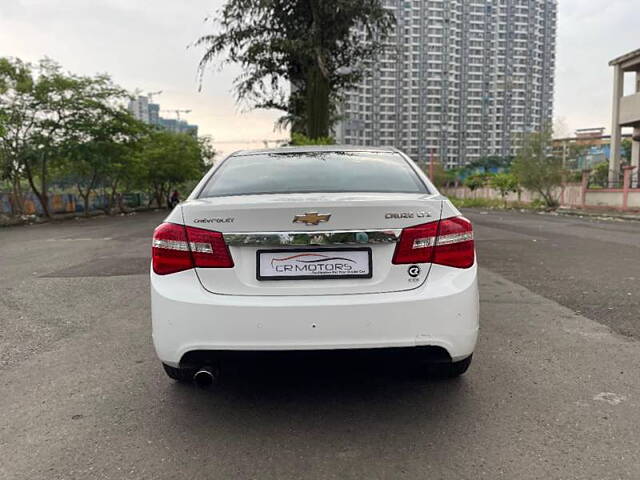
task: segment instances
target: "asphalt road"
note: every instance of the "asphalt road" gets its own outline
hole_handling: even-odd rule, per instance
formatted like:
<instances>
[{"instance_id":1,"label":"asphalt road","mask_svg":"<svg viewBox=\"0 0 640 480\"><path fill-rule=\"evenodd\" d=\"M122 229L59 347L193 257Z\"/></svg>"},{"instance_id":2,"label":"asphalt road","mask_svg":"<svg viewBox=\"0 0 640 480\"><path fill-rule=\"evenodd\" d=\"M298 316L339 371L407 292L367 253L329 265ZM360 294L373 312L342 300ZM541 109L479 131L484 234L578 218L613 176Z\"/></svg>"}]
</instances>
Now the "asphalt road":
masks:
<instances>
[{"instance_id":1,"label":"asphalt road","mask_svg":"<svg viewBox=\"0 0 640 480\"><path fill-rule=\"evenodd\" d=\"M640 338L640 222L630 221L606 221L528 212L495 212L471 209L464 212L473 222L478 240L477 247L480 264L498 274L591 319L610 327L620 334Z\"/></svg>"},{"instance_id":2,"label":"asphalt road","mask_svg":"<svg viewBox=\"0 0 640 480\"><path fill-rule=\"evenodd\" d=\"M640 351L638 319L640 266L640 223L599 222L545 215L470 211L465 213L475 222L481 270L482 331L477 353L468 375L453 381L427 381L402 371L372 368L364 371L330 365L326 372L314 365L274 372L239 372L213 392L172 383L160 369L151 345L147 275L150 233L163 216L158 213L2 229L0 233L0 479L257 478L640 479Z\"/></svg>"}]
</instances>

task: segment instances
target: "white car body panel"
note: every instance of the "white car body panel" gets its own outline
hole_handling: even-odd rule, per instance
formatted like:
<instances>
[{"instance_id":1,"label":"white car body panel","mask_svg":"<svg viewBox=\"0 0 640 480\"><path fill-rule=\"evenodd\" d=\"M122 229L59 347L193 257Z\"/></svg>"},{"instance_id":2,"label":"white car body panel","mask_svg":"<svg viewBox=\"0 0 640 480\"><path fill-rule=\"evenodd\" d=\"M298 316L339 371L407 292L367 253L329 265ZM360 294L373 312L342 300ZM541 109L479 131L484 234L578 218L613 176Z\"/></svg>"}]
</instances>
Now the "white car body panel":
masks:
<instances>
[{"instance_id":1,"label":"white car body panel","mask_svg":"<svg viewBox=\"0 0 640 480\"><path fill-rule=\"evenodd\" d=\"M286 251L296 245L271 246L232 244L229 248L234 264L234 268L196 268L161 276L151 271L152 324L154 345L161 361L177 368L183 356L192 351L251 350L308 350L431 346L443 347L454 361L466 358L473 353L478 335L478 306L477 265L467 268L456 268L435 264L419 264L420 274L415 278L407 274L409 265L392 263L396 243L363 244L372 251L373 278L325 279L265 281L256 279L257 250L278 248ZM172 211L164 221L223 233L227 242L236 234L300 232L314 234L349 231L396 231L420 224L459 216L460 212L438 191L412 161L404 156L432 194L390 193L327 193L243 195L198 199L198 194L220 165L210 170L186 201ZM293 224L294 216L309 212L332 214L330 220L317 225ZM321 248L338 249L347 245L311 245L300 247L311 251ZM394 212L413 212L413 216L401 218L386 215ZM325 149L313 147L296 151L316 151ZM350 148L366 152L369 148Z\"/></svg>"},{"instance_id":2,"label":"white car body panel","mask_svg":"<svg viewBox=\"0 0 640 480\"><path fill-rule=\"evenodd\" d=\"M172 366L178 366L183 355L192 350L306 350L431 346L446 348L454 361L468 357L474 350L478 333L478 311L477 266L460 271L434 264L429 280L424 285L412 291L380 294L332 296L262 296L258 297L213 295L199 286L193 270L162 277L151 273L153 336L154 344L160 360Z\"/></svg>"}]
</instances>

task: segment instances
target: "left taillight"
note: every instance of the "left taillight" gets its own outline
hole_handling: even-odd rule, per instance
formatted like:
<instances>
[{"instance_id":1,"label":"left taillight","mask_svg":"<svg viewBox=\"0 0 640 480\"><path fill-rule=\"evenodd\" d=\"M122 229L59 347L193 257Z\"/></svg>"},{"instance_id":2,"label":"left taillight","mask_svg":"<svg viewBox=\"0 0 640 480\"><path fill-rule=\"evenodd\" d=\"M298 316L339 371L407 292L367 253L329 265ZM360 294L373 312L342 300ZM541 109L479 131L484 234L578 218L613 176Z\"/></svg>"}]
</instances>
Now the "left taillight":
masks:
<instances>
[{"instance_id":1,"label":"left taillight","mask_svg":"<svg viewBox=\"0 0 640 480\"><path fill-rule=\"evenodd\" d=\"M193 263L184 226L170 223L163 223L155 229L153 237L152 250L152 261L153 269L156 274L163 275L177 272L193 268Z\"/></svg>"},{"instance_id":2,"label":"left taillight","mask_svg":"<svg viewBox=\"0 0 640 480\"><path fill-rule=\"evenodd\" d=\"M152 252L152 263L154 272L160 275L175 273L196 267L203 268L229 268L234 266L229 250L221 233L170 223L163 223L155 229L153 237Z\"/></svg>"}]
</instances>

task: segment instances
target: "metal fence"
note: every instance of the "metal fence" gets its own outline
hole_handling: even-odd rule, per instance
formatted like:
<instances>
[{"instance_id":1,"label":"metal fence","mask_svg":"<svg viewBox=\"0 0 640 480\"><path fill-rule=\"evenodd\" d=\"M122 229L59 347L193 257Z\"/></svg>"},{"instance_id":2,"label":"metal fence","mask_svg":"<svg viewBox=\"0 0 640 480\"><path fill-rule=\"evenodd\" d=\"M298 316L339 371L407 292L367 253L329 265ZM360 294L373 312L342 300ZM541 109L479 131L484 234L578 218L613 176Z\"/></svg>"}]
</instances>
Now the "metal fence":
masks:
<instances>
[{"instance_id":1,"label":"metal fence","mask_svg":"<svg viewBox=\"0 0 640 480\"><path fill-rule=\"evenodd\" d=\"M40 201L35 194L31 193L24 194L21 200L22 209L18 208L18 203L12 193L6 193L0 192L0 213L8 215L15 215L20 213L28 215L41 215L44 213ZM49 195L49 210L52 214L75 213L83 213L85 209L83 200L79 195L71 193L56 193ZM122 204L127 208L134 209L148 205L149 196L146 194L133 192L122 194ZM89 211L95 211L104 210L107 206L109 202L108 196L103 194L93 194L89 196Z\"/></svg>"}]
</instances>

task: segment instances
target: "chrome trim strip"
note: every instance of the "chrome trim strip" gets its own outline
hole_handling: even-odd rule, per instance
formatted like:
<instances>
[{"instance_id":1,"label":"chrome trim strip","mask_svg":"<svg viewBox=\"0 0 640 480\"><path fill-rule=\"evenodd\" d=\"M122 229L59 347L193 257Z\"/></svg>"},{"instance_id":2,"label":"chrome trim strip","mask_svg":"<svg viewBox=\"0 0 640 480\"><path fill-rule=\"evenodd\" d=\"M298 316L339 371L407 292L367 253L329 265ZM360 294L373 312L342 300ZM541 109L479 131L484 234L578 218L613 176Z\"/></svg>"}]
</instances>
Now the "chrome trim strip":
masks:
<instances>
[{"instance_id":1,"label":"chrome trim strip","mask_svg":"<svg viewBox=\"0 0 640 480\"><path fill-rule=\"evenodd\" d=\"M185 251L189 252L189 248L186 241L174 240L157 239L153 239L152 244L153 248L159 248L172 250Z\"/></svg>"},{"instance_id":2,"label":"chrome trim strip","mask_svg":"<svg viewBox=\"0 0 640 480\"><path fill-rule=\"evenodd\" d=\"M152 246L155 248L183 251L190 251L198 253L205 253L212 254L213 252L212 244L205 242L188 242L188 246L186 241L158 239L153 239Z\"/></svg>"},{"instance_id":3,"label":"chrome trim strip","mask_svg":"<svg viewBox=\"0 0 640 480\"><path fill-rule=\"evenodd\" d=\"M350 245L383 244L398 243L402 229L387 229L385 230L341 230L329 231L261 232L239 233L223 233L224 241L230 246L281 246L298 245L302 246L309 245Z\"/></svg>"}]
</instances>

